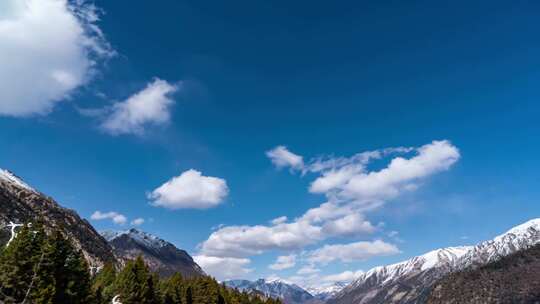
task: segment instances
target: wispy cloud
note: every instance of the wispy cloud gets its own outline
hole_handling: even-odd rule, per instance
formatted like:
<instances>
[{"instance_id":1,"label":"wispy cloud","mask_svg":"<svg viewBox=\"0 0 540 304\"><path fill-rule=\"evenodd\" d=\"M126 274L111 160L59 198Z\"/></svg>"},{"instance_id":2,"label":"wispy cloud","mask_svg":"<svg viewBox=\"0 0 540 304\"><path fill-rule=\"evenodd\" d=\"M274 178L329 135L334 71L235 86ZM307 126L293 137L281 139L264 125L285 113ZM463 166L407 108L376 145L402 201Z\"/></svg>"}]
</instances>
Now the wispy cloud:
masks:
<instances>
[{"instance_id":1,"label":"wispy cloud","mask_svg":"<svg viewBox=\"0 0 540 304\"><path fill-rule=\"evenodd\" d=\"M101 128L110 134L115 135L129 134L142 135L148 126L162 125L168 123L170 119L170 110L175 101L170 97L181 88L178 84L173 84L157 78L148 84L144 89L133 95L123 102L119 102L113 105L101 126Z\"/></svg>"},{"instance_id":2,"label":"wispy cloud","mask_svg":"<svg viewBox=\"0 0 540 304\"><path fill-rule=\"evenodd\" d=\"M296 255L292 254L291 255L281 256L279 256L273 264L269 265L269 269L276 270L282 270L291 268L295 266L296 264Z\"/></svg>"},{"instance_id":3,"label":"wispy cloud","mask_svg":"<svg viewBox=\"0 0 540 304\"><path fill-rule=\"evenodd\" d=\"M122 214L113 211L109 212L107 212L95 211L91 216L92 221L93 220L104 220L108 219L112 220L112 222L116 224L123 225L128 222L127 221L127 217Z\"/></svg>"},{"instance_id":4,"label":"wispy cloud","mask_svg":"<svg viewBox=\"0 0 540 304\"><path fill-rule=\"evenodd\" d=\"M320 158L312 160L306 164L295 154L291 157L284 157L279 166L289 166L305 172L311 172L319 175L310 186L310 192L324 194L328 200L319 206L308 210L301 216L290 221L283 217L272 220L270 225L238 226L225 226L213 232L201 245L201 253L209 256L228 257L244 257L259 254L269 250L296 250L335 237L352 236L356 237L370 235L378 229L367 219L365 214L404 193L413 191L420 186L422 180L432 175L449 169L460 157L459 150L448 141L434 141L418 148L408 148L400 147L360 153L348 158ZM354 243L340 248L351 255L335 255L335 259L343 260L366 259L371 257L399 252L396 246L380 241ZM386 167L373 171L368 170L367 166L371 160L384 158L396 154L402 154L391 159ZM324 257L324 253L331 251L333 246L319 252L313 259L323 261L329 259ZM355 256L349 248L366 250L364 254ZM290 155L281 148L280 153L269 156L275 164L276 155Z\"/></svg>"}]
</instances>

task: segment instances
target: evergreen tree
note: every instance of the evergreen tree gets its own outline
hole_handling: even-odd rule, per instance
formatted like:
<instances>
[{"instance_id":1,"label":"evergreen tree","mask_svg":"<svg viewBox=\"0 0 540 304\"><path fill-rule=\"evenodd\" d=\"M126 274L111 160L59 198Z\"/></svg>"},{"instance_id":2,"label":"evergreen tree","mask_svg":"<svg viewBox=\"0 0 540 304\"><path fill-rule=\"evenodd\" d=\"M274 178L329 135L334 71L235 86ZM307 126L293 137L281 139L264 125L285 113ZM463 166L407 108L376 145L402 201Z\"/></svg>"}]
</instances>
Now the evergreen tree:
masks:
<instances>
[{"instance_id":1,"label":"evergreen tree","mask_svg":"<svg viewBox=\"0 0 540 304\"><path fill-rule=\"evenodd\" d=\"M142 258L140 256L134 261L129 261L124 268L118 275L115 282L115 289L118 294L120 294L120 299L123 304L153 304L158 303L158 301L155 290L155 283L152 275L151 275Z\"/></svg>"},{"instance_id":2,"label":"evergreen tree","mask_svg":"<svg viewBox=\"0 0 540 304\"><path fill-rule=\"evenodd\" d=\"M114 284L116 277L116 271L115 266L111 263L106 263L103 267L96 275L93 280L92 288L94 296L94 302L97 304L109 304L114 296Z\"/></svg>"},{"instance_id":3,"label":"evergreen tree","mask_svg":"<svg viewBox=\"0 0 540 304\"><path fill-rule=\"evenodd\" d=\"M193 304L193 300L192 287L190 286L189 285L186 291L186 297L185 304Z\"/></svg>"},{"instance_id":4,"label":"evergreen tree","mask_svg":"<svg viewBox=\"0 0 540 304\"><path fill-rule=\"evenodd\" d=\"M39 303L53 303L80 304L89 302L91 293L90 279L90 275L87 263L81 253L74 248L70 242L66 239L57 231L48 240L43 248L42 252L43 260L37 272L37 277L36 290L32 293L34 302Z\"/></svg>"},{"instance_id":5,"label":"evergreen tree","mask_svg":"<svg viewBox=\"0 0 540 304\"><path fill-rule=\"evenodd\" d=\"M43 245L45 234L41 226L36 224L35 228L28 224L22 227L17 235L7 248L3 250L0 260L0 303L20 303L25 299L35 280L35 269L41 259L41 249Z\"/></svg>"}]
</instances>

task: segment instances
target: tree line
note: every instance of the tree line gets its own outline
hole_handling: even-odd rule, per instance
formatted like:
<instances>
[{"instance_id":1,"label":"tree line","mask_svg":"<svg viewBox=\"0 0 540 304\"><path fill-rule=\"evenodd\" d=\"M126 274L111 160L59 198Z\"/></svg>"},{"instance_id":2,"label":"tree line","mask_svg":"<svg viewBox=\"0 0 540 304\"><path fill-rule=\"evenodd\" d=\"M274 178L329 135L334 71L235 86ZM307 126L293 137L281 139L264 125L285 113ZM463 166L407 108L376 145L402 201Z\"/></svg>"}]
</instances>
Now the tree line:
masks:
<instances>
[{"instance_id":1,"label":"tree line","mask_svg":"<svg viewBox=\"0 0 540 304\"><path fill-rule=\"evenodd\" d=\"M160 278L157 274L150 271L142 258L127 262L123 268L119 269L113 264L106 264L96 275L92 276L88 265L81 251L76 249L58 230L47 234L41 224L23 226L8 247L3 246L0 250L0 304L111 304L114 297L123 304L280 304L279 300L265 297L261 294L250 293L228 288L207 276L184 278L179 272L168 278Z\"/></svg>"}]
</instances>

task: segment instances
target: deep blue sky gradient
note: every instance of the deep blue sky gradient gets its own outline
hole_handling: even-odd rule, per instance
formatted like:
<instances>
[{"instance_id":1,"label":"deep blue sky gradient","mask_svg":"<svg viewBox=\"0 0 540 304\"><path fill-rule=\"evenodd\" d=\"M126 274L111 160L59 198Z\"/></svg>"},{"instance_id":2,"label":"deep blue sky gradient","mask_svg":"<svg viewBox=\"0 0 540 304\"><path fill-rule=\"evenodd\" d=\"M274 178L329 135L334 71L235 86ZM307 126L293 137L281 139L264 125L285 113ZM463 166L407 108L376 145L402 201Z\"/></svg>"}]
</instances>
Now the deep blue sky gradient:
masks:
<instances>
[{"instance_id":1,"label":"deep blue sky gradient","mask_svg":"<svg viewBox=\"0 0 540 304\"><path fill-rule=\"evenodd\" d=\"M540 166L539 116L540 112L540 3L531 1L237 1L96 1L104 13L100 27L119 55L100 68L96 79L46 117L20 118L0 117L0 167L10 169L34 186L88 218L94 210L116 210L132 218L141 216L150 220L141 228L171 241L194 254L216 225L260 224L282 215L293 218L324 201L324 197L307 193L311 178L296 176L274 169L263 153L281 143L307 158L328 154L348 156L361 151L398 146L419 146L438 139L448 139L461 150L461 160L450 170L429 179L418 191L394 201L369 216L373 222L383 221L388 229L400 231L402 254L348 265L336 263L323 270L327 273L368 268L381 263L395 262L437 247L472 243L490 238L523 221L540 216L538 173ZM170 126L154 129L144 136L109 136L98 129L95 120L79 115L76 108L101 107L115 100L123 100L140 89L153 77L184 82L184 90L177 96ZM214 209L171 211L150 206L144 194L190 167L226 179L231 191L226 203ZM281 252L273 252L253 258L253 278L273 273L265 267ZM107 222L93 222L100 229L118 228ZM107 98L96 96L101 91Z\"/></svg>"}]
</instances>

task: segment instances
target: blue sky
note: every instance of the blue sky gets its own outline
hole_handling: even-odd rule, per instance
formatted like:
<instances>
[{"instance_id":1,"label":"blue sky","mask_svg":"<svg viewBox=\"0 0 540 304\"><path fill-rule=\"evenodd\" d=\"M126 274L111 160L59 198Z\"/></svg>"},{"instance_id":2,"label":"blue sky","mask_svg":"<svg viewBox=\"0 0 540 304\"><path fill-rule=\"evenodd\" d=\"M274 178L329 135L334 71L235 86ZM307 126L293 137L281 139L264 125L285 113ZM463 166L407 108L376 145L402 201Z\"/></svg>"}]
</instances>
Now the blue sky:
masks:
<instances>
[{"instance_id":1,"label":"blue sky","mask_svg":"<svg viewBox=\"0 0 540 304\"><path fill-rule=\"evenodd\" d=\"M69 2L62 0L9 0L0 5L0 90L0 167L13 171L31 184L87 218L99 229L128 229L136 218L141 229L158 235L189 251L209 272L221 279L279 276L306 285L351 277L353 272L381 264L399 261L438 247L469 244L489 238L539 214L537 178L540 145L538 139L540 45L537 3L490 1L435 3L431 1L341 1L337 3L310 1L236 2L160 1L159 5L145 1L130 1L129 9L119 1ZM329 212L333 218L302 221L302 215L326 202L343 209ZM342 178L330 187L313 189L313 183L338 172ZM379 151L368 163L352 156L368 151ZM315 169L326 159L327 169ZM342 257L327 258L337 250Z\"/></svg>"}]
</instances>

